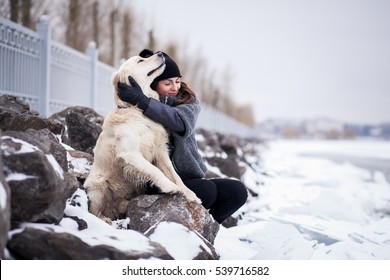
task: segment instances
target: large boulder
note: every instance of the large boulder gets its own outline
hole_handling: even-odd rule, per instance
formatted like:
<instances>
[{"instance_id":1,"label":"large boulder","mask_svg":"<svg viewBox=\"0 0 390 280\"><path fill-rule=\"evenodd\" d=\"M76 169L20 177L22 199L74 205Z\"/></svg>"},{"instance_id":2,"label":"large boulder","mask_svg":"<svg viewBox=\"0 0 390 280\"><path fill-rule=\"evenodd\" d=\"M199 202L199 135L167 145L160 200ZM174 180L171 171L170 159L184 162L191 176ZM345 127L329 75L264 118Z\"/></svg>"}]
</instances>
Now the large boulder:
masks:
<instances>
[{"instance_id":1,"label":"large boulder","mask_svg":"<svg viewBox=\"0 0 390 280\"><path fill-rule=\"evenodd\" d=\"M70 107L62 111L52 115L50 119L56 120L62 123L66 128L62 134L62 141L66 144L77 150L78 150L92 154L94 148L97 140L102 130L101 127L103 123L104 118L98 114L92 109L85 107L79 106L74 107Z\"/></svg>"},{"instance_id":2,"label":"large boulder","mask_svg":"<svg viewBox=\"0 0 390 280\"><path fill-rule=\"evenodd\" d=\"M28 227L21 231L13 234L8 244L8 249L14 258L21 259L59 260L97 260L101 259L122 260L149 259L149 258L158 259L173 259L162 246L154 242L148 242L149 249L140 251L135 250L127 251L123 251L111 246L105 245L97 245L93 246L88 244L78 237L69 233L63 232L55 232L51 230L46 230L30 227Z\"/></svg>"},{"instance_id":3,"label":"large boulder","mask_svg":"<svg viewBox=\"0 0 390 280\"><path fill-rule=\"evenodd\" d=\"M129 228L143 233L145 232L157 224L164 221L169 222L175 222L183 225L190 229L195 231L205 238L208 242L213 243L219 229L219 225L203 206L197 203L188 201L185 197L179 194L169 195L171 194L159 194L157 195L143 195L130 200L126 216L130 218Z\"/></svg>"},{"instance_id":4,"label":"large boulder","mask_svg":"<svg viewBox=\"0 0 390 280\"><path fill-rule=\"evenodd\" d=\"M12 221L23 221L55 223L59 221L63 216L63 212L67 198L76 190L79 185L76 179L66 172L67 166L66 152L48 130L28 130L24 132L10 131L3 133L1 146L3 162L3 170L11 190Z\"/></svg>"}]
</instances>

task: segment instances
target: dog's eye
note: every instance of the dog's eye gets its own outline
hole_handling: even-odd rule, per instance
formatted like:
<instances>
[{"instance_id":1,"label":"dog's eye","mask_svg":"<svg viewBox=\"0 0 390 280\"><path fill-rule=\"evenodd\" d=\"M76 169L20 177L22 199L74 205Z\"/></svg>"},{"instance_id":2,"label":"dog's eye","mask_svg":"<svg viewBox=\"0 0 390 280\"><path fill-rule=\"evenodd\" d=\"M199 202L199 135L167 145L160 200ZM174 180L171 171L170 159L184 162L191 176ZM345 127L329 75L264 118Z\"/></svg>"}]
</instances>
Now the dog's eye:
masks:
<instances>
[{"instance_id":1,"label":"dog's eye","mask_svg":"<svg viewBox=\"0 0 390 280\"><path fill-rule=\"evenodd\" d=\"M137 62L138 63L143 62L145 60L142 59Z\"/></svg>"}]
</instances>

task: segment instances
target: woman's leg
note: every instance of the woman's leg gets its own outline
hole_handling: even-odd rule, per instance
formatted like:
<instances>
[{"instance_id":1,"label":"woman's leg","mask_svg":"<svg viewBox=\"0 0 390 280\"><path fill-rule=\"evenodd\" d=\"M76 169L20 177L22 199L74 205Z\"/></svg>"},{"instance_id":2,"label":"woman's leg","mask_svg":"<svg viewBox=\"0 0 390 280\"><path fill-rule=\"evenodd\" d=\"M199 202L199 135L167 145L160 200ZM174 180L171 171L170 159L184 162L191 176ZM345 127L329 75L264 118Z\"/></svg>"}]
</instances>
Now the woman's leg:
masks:
<instances>
[{"instance_id":1,"label":"woman's leg","mask_svg":"<svg viewBox=\"0 0 390 280\"><path fill-rule=\"evenodd\" d=\"M235 212L246 202L248 194L247 190L244 184L238 180L228 179L210 179L216 186L217 192L217 196L216 201L212 204L209 212L214 218L218 223L222 223L226 219Z\"/></svg>"},{"instance_id":2,"label":"woman's leg","mask_svg":"<svg viewBox=\"0 0 390 280\"><path fill-rule=\"evenodd\" d=\"M206 209L210 209L209 212L218 223L222 223L226 219L235 212L246 202L248 194L245 186L241 181L230 179L192 179L188 180L183 180L183 183L197 195L201 200L203 205Z\"/></svg>"},{"instance_id":3,"label":"woman's leg","mask_svg":"<svg viewBox=\"0 0 390 280\"><path fill-rule=\"evenodd\" d=\"M207 209L209 209L215 202L217 198L217 186L212 181L204 179L186 179L188 180L183 180L183 183L191 190L195 193L197 197L201 199L202 203L203 206Z\"/></svg>"}]
</instances>

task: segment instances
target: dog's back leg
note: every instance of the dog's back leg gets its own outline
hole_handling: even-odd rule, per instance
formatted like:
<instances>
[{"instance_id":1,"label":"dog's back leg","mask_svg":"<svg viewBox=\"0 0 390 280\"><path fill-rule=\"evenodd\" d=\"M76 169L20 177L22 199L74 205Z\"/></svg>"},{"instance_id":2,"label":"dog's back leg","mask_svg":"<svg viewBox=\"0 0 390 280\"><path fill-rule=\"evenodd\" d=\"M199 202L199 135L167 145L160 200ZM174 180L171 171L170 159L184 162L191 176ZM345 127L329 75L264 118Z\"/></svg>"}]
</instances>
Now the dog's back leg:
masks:
<instances>
[{"instance_id":1,"label":"dog's back leg","mask_svg":"<svg viewBox=\"0 0 390 280\"><path fill-rule=\"evenodd\" d=\"M95 189L90 189L88 190L89 204L89 212L93 214L103 220L109 224L113 223L112 222L110 218L106 217L103 213L103 207L105 196L104 198L102 192L99 191Z\"/></svg>"},{"instance_id":2,"label":"dog's back leg","mask_svg":"<svg viewBox=\"0 0 390 280\"><path fill-rule=\"evenodd\" d=\"M109 187L106 182L104 178L98 176L94 176L91 172L90 175L85 182L84 185L86 189L89 201L89 205L88 209L90 213L91 213L110 224L111 224L111 219L105 216L104 209L110 204L111 198L107 196L106 192Z\"/></svg>"}]
</instances>

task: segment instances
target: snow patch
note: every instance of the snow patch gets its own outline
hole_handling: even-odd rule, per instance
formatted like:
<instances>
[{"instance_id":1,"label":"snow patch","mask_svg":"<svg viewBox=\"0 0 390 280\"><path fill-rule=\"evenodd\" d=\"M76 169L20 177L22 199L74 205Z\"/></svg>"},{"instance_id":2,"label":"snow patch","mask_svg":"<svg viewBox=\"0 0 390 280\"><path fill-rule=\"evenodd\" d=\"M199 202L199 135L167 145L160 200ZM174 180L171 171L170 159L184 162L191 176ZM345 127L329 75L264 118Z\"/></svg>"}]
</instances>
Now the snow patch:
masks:
<instances>
[{"instance_id":1,"label":"snow patch","mask_svg":"<svg viewBox=\"0 0 390 280\"><path fill-rule=\"evenodd\" d=\"M0 181L0 209L4 209L6 208L7 198L7 194L4 186Z\"/></svg>"},{"instance_id":2,"label":"snow patch","mask_svg":"<svg viewBox=\"0 0 390 280\"><path fill-rule=\"evenodd\" d=\"M190 260L196 257L200 253L202 248L206 250L211 254L211 252L207 245L203 241L199 236L184 226L180 224L172 222L162 222L158 224L153 233L150 237L151 240L156 242L162 245L174 259L181 260Z\"/></svg>"}]
</instances>

